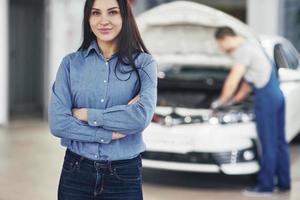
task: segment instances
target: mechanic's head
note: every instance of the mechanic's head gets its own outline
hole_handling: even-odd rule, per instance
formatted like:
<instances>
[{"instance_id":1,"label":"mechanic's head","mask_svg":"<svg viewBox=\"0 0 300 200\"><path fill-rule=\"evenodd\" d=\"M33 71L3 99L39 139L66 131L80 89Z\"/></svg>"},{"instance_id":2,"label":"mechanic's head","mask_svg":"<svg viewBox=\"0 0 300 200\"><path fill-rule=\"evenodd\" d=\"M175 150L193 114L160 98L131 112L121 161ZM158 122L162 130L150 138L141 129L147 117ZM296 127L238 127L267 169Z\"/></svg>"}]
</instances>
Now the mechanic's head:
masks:
<instances>
[{"instance_id":1,"label":"mechanic's head","mask_svg":"<svg viewBox=\"0 0 300 200\"><path fill-rule=\"evenodd\" d=\"M227 26L221 26L223 27L218 27L215 32L215 37L217 41L218 44L222 50L228 53L230 53L235 50L237 46L236 45L238 36L237 35L233 29Z\"/></svg>"}]
</instances>

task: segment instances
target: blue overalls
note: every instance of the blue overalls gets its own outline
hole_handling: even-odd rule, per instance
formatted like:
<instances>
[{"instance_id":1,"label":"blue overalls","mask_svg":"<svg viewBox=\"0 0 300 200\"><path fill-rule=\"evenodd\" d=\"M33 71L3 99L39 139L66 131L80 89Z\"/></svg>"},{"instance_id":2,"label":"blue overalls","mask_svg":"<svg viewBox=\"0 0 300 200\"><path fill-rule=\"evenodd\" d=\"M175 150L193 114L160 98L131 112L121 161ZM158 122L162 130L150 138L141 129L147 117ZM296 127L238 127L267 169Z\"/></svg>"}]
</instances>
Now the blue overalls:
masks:
<instances>
[{"instance_id":1,"label":"blue overalls","mask_svg":"<svg viewBox=\"0 0 300 200\"><path fill-rule=\"evenodd\" d=\"M278 80L275 73L275 68L274 66L268 83L262 88L257 88L253 86L255 97L255 109L257 133L261 144L260 170L258 174L257 187L265 191L273 191L274 185L278 185L279 188L284 189L289 189L291 180L290 181L289 150L288 145L285 139L285 102L283 94L279 86Z\"/></svg>"}]
</instances>

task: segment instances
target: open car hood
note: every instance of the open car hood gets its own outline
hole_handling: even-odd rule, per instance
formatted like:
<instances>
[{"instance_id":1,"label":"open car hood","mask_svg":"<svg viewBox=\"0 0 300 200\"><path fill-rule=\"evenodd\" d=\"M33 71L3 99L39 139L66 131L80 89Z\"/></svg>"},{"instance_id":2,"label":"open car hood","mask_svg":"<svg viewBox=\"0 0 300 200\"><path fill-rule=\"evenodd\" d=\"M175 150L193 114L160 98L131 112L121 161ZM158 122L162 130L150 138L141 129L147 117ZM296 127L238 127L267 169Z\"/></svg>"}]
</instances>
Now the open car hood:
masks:
<instances>
[{"instance_id":1,"label":"open car hood","mask_svg":"<svg viewBox=\"0 0 300 200\"><path fill-rule=\"evenodd\" d=\"M250 28L242 22L235 18L216 9L197 3L185 1L177 1L161 5L143 13L137 19L138 24L144 41L149 50L160 64L160 66L174 64L184 64L202 66L229 67L232 63L230 58L222 52L219 49L214 38L214 32L217 27L226 25L234 28L237 33L247 38L256 40L256 36Z\"/></svg>"}]
</instances>

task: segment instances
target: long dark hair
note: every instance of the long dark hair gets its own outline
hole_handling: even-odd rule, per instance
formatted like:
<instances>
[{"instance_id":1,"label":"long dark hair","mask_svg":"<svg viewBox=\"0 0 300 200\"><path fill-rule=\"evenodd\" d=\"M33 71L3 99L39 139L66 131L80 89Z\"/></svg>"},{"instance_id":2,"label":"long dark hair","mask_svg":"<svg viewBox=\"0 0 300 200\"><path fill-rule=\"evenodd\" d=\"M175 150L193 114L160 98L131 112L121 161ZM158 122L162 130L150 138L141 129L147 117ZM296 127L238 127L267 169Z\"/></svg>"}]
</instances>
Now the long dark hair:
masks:
<instances>
[{"instance_id":1,"label":"long dark hair","mask_svg":"<svg viewBox=\"0 0 300 200\"><path fill-rule=\"evenodd\" d=\"M138 69L134 61L140 53L144 52L150 54L146 47L142 39L135 20L131 7L128 0L117 0L119 6L122 19L122 27L117 39L117 45L118 49L117 56L118 58L115 69L116 70L119 63L132 66L132 71L136 72L138 79L139 88L137 93L139 93L141 88L141 79L139 74ZM79 49L79 50L83 50L87 49L90 45L92 41L96 40L96 37L92 31L89 22L90 17L92 8L95 0L86 0L84 8L83 29L83 41Z\"/></svg>"}]
</instances>

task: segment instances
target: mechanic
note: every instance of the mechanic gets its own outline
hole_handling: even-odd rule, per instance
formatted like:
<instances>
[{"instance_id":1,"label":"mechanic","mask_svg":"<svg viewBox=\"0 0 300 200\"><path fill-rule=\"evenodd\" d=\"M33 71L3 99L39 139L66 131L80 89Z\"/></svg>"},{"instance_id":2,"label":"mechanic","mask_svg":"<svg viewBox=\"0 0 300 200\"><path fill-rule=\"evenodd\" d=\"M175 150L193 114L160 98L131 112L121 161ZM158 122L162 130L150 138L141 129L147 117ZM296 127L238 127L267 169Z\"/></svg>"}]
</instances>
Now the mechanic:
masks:
<instances>
[{"instance_id":1,"label":"mechanic","mask_svg":"<svg viewBox=\"0 0 300 200\"><path fill-rule=\"evenodd\" d=\"M276 75L276 69L275 65L267 55L265 51L258 41L245 38L236 34L232 28L224 26L217 28L215 35L216 40L220 48L232 57L233 61L233 65L224 83L221 94L218 99L211 104L211 109L217 109L225 106L234 104L242 101L253 91L255 98L255 104L256 126L258 136L261 146L261 154L259 162L260 168L255 186L247 188L244 192L245 195L252 196L270 195L276 187L280 191L288 192L291 186L289 152L288 145L285 139L285 102L283 94L279 86L279 82Z\"/></svg>"}]
</instances>

